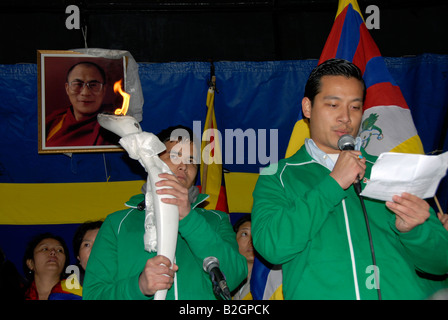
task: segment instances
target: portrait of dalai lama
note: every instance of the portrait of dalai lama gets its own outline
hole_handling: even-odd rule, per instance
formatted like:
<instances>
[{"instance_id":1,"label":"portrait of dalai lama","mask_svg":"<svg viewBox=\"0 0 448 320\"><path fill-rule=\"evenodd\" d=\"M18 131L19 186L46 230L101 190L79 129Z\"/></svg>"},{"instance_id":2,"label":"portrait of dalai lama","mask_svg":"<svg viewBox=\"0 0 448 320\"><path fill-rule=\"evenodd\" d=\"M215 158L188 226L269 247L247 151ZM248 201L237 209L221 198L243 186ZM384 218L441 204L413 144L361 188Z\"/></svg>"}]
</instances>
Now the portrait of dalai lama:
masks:
<instances>
[{"instance_id":1,"label":"portrait of dalai lama","mask_svg":"<svg viewBox=\"0 0 448 320\"><path fill-rule=\"evenodd\" d=\"M88 61L81 61L71 66L68 70L66 76L65 91L70 102L70 106L63 108L59 108L47 116L45 120L46 128L46 147L53 147L94 146L118 144L118 136L103 128L99 124L97 120L98 113L103 112L110 112L112 108L103 104L106 93L107 79L104 69L94 62Z\"/></svg>"}]
</instances>

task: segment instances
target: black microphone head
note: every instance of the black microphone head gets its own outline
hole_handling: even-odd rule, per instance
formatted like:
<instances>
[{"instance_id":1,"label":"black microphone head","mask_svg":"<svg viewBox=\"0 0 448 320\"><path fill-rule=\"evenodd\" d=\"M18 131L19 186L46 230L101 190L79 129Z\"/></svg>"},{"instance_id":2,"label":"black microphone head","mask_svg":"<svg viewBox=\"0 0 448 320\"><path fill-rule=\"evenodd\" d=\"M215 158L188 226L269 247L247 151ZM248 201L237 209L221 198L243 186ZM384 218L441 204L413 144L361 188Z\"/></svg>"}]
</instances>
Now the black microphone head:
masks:
<instances>
[{"instance_id":1,"label":"black microphone head","mask_svg":"<svg viewBox=\"0 0 448 320\"><path fill-rule=\"evenodd\" d=\"M206 258L203 260L203 269L208 273L210 273L210 269L211 270L216 267L219 267L219 260L215 257L211 256Z\"/></svg>"},{"instance_id":2,"label":"black microphone head","mask_svg":"<svg viewBox=\"0 0 448 320\"><path fill-rule=\"evenodd\" d=\"M354 137L348 134L344 134L346 135L341 136L338 141L338 148L341 150L354 150L355 145L355 141Z\"/></svg>"}]
</instances>

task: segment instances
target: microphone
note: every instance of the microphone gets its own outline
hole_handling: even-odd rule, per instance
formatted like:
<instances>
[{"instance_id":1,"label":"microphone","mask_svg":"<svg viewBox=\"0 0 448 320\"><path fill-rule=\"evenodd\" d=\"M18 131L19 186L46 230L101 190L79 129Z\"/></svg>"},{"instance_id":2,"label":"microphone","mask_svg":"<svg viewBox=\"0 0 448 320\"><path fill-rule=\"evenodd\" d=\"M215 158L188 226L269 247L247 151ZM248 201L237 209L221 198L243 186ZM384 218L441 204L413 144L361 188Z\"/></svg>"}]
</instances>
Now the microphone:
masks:
<instances>
[{"instance_id":1,"label":"microphone","mask_svg":"<svg viewBox=\"0 0 448 320\"><path fill-rule=\"evenodd\" d=\"M338 141L338 148L343 151L344 150L354 150L355 146L355 141L354 137L348 134L344 134L346 135L341 136ZM361 185L359 181L359 176L358 176L353 184L356 192L359 196L362 190Z\"/></svg>"},{"instance_id":2,"label":"microphone","mask_svg":"<svg viewBox=\"0 0 448 320\"><path fill-rule=\"evenodd\" d=\"M203 264L203 269L210 275L213 285L213 290L215 295L223 297L224 300L231 300L230 290L227 285L225 277L219 268L219 260L215 257L211 256L204 259Z\"/></svg>"}]
</instances>

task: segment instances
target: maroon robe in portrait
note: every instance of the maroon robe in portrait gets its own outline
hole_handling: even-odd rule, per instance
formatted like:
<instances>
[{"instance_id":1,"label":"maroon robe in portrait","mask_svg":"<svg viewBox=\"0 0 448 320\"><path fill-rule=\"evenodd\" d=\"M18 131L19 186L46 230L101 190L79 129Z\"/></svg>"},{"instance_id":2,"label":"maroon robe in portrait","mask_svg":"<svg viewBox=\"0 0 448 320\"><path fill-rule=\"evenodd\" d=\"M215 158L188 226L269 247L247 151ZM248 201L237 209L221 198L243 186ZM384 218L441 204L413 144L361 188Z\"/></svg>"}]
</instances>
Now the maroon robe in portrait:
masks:
<instances>
[{"instance_id":1,"label":"maroon robe in portrait","mask_svg":"<svg viewBox=\"0 0 448 320\"><path fill-rule=\"evenodd\" d=\"M119 137L100 126L97 120L97 113L82 121L77 121L74 116L72 107L70 107L66 110L62 111L58 111L50 115L46 119L46 126L47 130L46 141L46 147L85 146L93 146L118 144Z\"/></svg>"}]
</instances>

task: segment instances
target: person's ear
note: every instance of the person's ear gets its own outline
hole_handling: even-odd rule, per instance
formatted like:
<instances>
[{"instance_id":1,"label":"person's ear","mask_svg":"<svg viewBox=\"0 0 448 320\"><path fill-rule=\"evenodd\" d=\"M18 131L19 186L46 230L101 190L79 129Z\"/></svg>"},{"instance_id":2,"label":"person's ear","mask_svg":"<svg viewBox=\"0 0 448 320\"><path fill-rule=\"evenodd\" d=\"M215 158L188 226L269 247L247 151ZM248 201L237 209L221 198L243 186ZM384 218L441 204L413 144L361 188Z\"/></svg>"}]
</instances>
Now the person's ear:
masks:
<instances>
[{"instance_id":1,"label":"person's ear","mask_svg":"<svg viewBox=\"0 0 448 320\"><path fill-rule=\"evenodd\" d=\"M27 267L31 270L35 269L34 268L34 261L31 259L27 259L26 262Z\"/></svg>"},{"instance_id":2,"label":"person's ear","mask_svg":"<svg viewBox=\"0 0 448 320\"><path fill-rule=\"evenodd\" d=\"M311 116L311 114L312 104L310 99L306 97L305 96L302 100L302 112L303 116L309 119Z\"/></svg>"}]
</instances>

